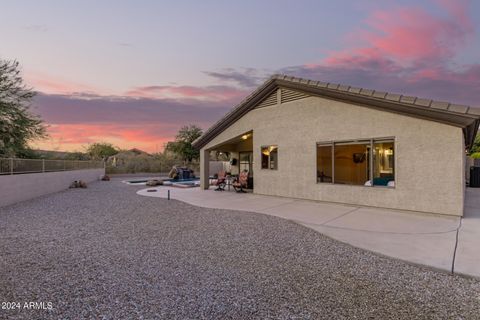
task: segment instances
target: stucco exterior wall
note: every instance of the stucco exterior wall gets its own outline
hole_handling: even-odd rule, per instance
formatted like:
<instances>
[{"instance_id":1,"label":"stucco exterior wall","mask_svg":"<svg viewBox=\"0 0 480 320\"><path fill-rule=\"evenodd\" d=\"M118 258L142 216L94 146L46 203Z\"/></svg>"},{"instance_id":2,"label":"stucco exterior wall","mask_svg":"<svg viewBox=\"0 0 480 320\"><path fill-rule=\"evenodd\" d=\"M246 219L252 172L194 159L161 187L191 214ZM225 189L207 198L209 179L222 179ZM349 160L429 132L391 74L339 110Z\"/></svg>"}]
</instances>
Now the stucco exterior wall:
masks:
<instances>
[{"instance_id":1,"label":"stucco exterior wall","mask_svg":"<svg viewBox=\"0 0 480 320\"><path fill-rule=\"evenodd\" d=\"M11 175L4 175L0 176L0 207L12 204L30 199L47 194L56 192L67 189L74 180L82 180L88 183L99 179L99 177L105 174L105 169L88 169L86 170L79 170L55 172L38 173Z\"/></svg>"},{"instance_id":2,"label":"stucco exterior wall","mask_svg":"<svg viewBox=\"0 0 480 320\"><path fill-rule=\"evenodd\" d=\"M462 129L439 123L382 111L318 97L309 97L303 99L252 110L207 144L202 150L214 150L217 145L249 131L253 131L254 185L254 193L353 204L463 216L464 188L464 150ZM395 188L354 186L316 183L316 142L328 141L378 138L383 137L395 137ZM261 170L260 165L260 149L261 145L278 145L278 170Z\"/></svg>"}]
</instances>

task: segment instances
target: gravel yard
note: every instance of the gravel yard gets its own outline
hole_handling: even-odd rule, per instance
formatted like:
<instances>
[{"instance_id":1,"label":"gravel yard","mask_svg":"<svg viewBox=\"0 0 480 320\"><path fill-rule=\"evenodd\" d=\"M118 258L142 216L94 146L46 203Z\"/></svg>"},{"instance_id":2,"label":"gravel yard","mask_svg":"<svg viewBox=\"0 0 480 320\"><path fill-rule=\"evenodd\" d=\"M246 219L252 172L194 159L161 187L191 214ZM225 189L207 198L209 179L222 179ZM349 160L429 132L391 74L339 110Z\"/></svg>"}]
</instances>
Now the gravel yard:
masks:
<instances>
[{"instance_id":1,"label":"gravel yard","mask_svg":"<svg viewBox=\"0 0 480 320\"><path fill-rule=\"evenodd\" d=\"M383 257L340 243L295 223L271 216L241 212L200 208L173 200L137 196L135 192L141 188L114 181L91 183L88 189L73 189L0 209L0 295L2 303L0 318L65 318L69 319L92 318L118 319L127 318L166 319L471 319L480 319L480 282L410 265ZM52 302L53 310L23 308L25 302ZM6 310L4 302L21 302L22 309Z\"/></svg>"}]
</instances>

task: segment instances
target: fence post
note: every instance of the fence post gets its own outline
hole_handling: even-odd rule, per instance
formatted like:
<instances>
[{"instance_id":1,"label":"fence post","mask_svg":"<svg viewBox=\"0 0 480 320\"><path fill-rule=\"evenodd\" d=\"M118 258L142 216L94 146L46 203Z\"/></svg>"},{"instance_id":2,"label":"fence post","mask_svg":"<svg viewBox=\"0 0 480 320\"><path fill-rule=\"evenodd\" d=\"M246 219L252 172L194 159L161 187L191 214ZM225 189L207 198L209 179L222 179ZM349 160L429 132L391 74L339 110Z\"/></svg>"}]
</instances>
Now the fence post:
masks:
<instances>
[{"instance_id":1,"label":"fence post","mask_svg":"<svg viewBox=\"0 0 480 320\"><path fill-rule=\"evenodd\" d=\"M13 175L13 158L10 158L10 174Z\"/></svg>"},{"instance_id":2,"label":"fence post","mask_svg":"<svg viewBox=\"0 0 480 320\"><path fill-rule=\"evenodd\" d=\"M44 174L45 170L45 159L42 159L42 171Z\"/></svg>"}]
</instances>

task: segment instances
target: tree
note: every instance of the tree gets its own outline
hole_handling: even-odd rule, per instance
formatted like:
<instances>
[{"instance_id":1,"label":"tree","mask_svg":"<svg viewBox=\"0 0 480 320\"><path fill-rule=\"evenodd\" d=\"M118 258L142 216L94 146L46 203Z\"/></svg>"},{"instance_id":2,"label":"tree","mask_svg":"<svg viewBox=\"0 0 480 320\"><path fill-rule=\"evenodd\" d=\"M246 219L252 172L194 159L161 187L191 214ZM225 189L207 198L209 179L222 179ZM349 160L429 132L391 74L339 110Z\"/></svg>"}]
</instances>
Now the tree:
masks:
<instances>
[{"instance_id":1,"label":"tree","mask_svg":"<svg viewBox=\"0 0 480 320\"><path fill-rule=\"evenodd\" d=\"M477 134L472 147L471 146L470 152L471 154L476 153L480 153L480 133L477 133Z\"/></svg>"},{"instance_id":2,"label":"tree","mask_svg":"<svg viewBox=\"0 0 480 320\"><path fill-rule=\"evenodd\" d=\"M118 148L109 143L101 142L97 143L90 144L86 149L86 152L92 159L97 160L106 160L107 158L116 154L119 152Z\"/></svg>"},{"instance_id":3,"label":"tree","mask_svg":"<svg viewBox=\"0 0 480 320\"><path fill-rule=\"evenodd\" d=\"M480 132L478 132L476 137L472 146L470 150L469 156L475 159L480 159Z\"/></svg>"},{"instance_id":4,"label":"tree","mask_svg":"<svg viewBox=\"0 0 480 320\"><path fill-rule=\"evenodd\" d=\"M166 151L171 151L175 153L180 156L185 163L191 163L195 159L199 159L199 151L195 149L192 145L193 141L200 137L203 133L202 129L195 125L189 125L181 128L177 134L174 142L168 142L166 147Z\"/></svg>"},{"instance_id":5,"label":"tree","mask_svg":"<svg viewBox=\"0 0 480 320\"><path fill-rule=\"evenodd\" d=\"M28 142L37 139L46 137L46 128L39 117L31 113L30 108L31 102L36 93L24 84L20 72L19 63L15 61L0 60L0 156L4 156L13 157L13 156L24 157L30 155L31 151L28 147Z\"/></svg>"}]
</instances>

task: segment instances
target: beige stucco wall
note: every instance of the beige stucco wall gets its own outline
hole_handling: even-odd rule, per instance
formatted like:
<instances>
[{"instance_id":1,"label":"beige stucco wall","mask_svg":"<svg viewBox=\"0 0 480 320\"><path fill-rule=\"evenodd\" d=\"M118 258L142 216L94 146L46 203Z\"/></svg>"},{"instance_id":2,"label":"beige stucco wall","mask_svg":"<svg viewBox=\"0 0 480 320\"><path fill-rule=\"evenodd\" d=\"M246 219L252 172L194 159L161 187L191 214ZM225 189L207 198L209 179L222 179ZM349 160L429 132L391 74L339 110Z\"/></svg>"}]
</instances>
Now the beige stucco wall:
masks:
<instances>
[{"instance_id":1,"label":"beige stucco wall","mask_svg":"<svg viewBox=\"0 0 480 320\"><path fill-rule=\"evenodd\" d=\"M254 193L272 195L372 206L428 212L452 215L462 215L464 195L464 157L463 134L460 128L439 123L372 109L317 97L310 97L278 105L252 110L205 146L202 151L213 149L221 143L249 131L253 131L254 181ZM396 188L320 184L316 183L316 143L323 141L379 138L382 137L395 137L395 160ZM278 171L260 170L260 149L261 145L278 145Z\"/></svg>"},{"instance_id":2,"label":"beige stucco wall","mask_svg":"<svg viewBox=\"0 0 480 320\"><path fill-rule=\"evenodd\" d=\"M53 172L7 175L0 175L0 207L10 205L22 201L28 200L33 198L67 189L74 180L82 180L88 183L98 180L105 172L104 168L92 169Z\"/></svg>"}]
</instances>

